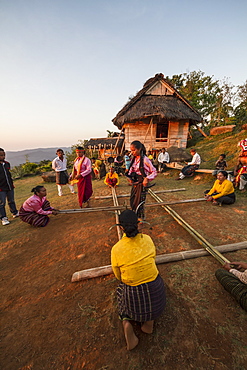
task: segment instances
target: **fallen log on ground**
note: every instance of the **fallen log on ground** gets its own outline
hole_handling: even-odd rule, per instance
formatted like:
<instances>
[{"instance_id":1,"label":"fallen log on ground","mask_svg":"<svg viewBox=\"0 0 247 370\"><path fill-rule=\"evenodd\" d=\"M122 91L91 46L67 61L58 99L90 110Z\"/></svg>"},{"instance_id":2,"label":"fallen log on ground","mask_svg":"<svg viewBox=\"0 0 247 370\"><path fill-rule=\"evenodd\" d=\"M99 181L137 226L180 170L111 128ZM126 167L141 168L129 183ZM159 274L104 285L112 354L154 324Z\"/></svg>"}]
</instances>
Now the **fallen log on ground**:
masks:
<instances>
[{"instance_id":1,"label":"fallen log on ground","mask_svg":"<svg viewBox=\"0 0 247 370\"><path fill-rule=\"evenodd\" d=\"M156 256L156 264L160 264L196 258L204 256L208 256L210 254L204 249L195 249L197 250L192 250L173 253L163 254ZM105 265L107 266L102 266L79 271L75 272L72 276L71 282L75 282L97 277L108 275L113 273L111 265ZM217 251L222 253L227 252L232 252L237 250L246 249L247 247L247 241L237 243L218 246L214 247Z\"/></svg>"}]
</instances>

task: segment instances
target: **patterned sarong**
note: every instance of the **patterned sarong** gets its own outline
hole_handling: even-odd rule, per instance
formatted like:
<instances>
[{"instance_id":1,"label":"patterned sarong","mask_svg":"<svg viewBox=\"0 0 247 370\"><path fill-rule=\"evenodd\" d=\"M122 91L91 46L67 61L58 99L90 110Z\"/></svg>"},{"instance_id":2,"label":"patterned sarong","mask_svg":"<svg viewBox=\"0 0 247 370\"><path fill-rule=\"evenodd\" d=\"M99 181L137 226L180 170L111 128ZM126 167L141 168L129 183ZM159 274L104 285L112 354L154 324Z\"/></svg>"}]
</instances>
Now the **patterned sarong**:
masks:
<instances>
[{"instance_id":1,"label":"patterned sarong","mask_svg":"<svg viewBox=\"0 0 247 370\"><path fill-rule=\"evenodd\" d=\"M119 315L122 320L126 319L133 320L139 322L144 322L154 320L161 315L164 309L166 301L165 289L164 284L162 279L159 274L154 281L147 283L141 284L137 286L130 286L123 283L120 283L117 289L117 297L118 303Z\"/></svg>"},{"instance_id":2,"label":"patterned sarong","mask_svg":"<svg viewBox=\"0 0 247 370\"><path fill-rule=\"evenodd\" d=\"M19 216L21 220L28 223L33 226L38 227L43 227L47 225L49 221L49 217L46 215L39 214L35 212L25 211L25 210L22 205L19 211ZM52 210L52 209L48 200L47 200L43 203L42 208L45 211Z\"/></svg>"},{"instance_id":3,"label":"patterned sarong","mask_svg":"<svg viewBox=\"0 0 247 370\"><path fill-rule=\"evenodd\" d=\"M242 282L233 274L223 269L218 269L215 273L216 278L217 278L220 283L224 288L226 290L233 296L244 310L247 311L247 285Z\"/></svg>"},{"instance_id":4,"label":"patterned sarong","mask_svg":"<svg viewBox=\"0 0 247 370\"><path fill-rule=\"evenodd\" d=\"M68 182L69 177L67 172L66 170L64 171L60 171L56 172L56 184L62 185L66 185Z\"/></svg>"},{"instance_id":5,"label":"patterned sarong","mask_svg":"<svg viewBox=\"0 0 247 370\"><path fill-rule=\"evenodd\" d=\"M133 184L132 186L130 198L130 204L131 208L135 213L138 207L137 215L137 216L144 219L145 216L144 211L144 204L139 207L138 209L139 204L146 201L146 190L144 190L143 183L143 177L137 174L139 182L137 184Z\"/></svg>"},{"instance_id":6,"label":"patterned sarong","mask_svg":"<svg viewBox=\"0 0 247 370\"><path fill-rule=\"evenodd\" d=\"M80 207L82 207L82 204L88 201L92 195L93 191L92 186L91 173L82 178L80 178L77 184L78 190L78 199Z\"/></svg>"}]
</instances>

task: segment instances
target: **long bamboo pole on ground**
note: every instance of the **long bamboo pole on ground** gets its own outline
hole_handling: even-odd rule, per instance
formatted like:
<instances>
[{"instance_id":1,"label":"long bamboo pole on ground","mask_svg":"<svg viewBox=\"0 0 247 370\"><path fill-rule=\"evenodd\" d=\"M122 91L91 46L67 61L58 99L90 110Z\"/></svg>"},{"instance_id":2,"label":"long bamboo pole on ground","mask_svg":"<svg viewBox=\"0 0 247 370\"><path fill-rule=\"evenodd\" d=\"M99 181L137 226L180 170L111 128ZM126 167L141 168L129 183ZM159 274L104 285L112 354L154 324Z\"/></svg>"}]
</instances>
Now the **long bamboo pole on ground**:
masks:
<instances>
[{"instance_id":1,"label":"long bamboo pole on ground","mask_svg":"<svg viewBox=\"0 0 247 370\"><path fill-rule=\"evenodd\" d=\"M197 250L192 250L173 253L163 254L156 256L156 264L160 264L196 258L209 255L208 251L204 249L195 249ZM75 272L72 276L71 282L74 282L107 275L113 273L111 265L105 265L107 266L102 266L79 271ZM222 253L227 252L232 252L237 250L246 249L247 247L247 241L237 243L217 246L213 248Z\"/></svg>"},{"instance_id":2,"label":"long bamboo pole on ground","mask_svg":"<svg viewBox=\"0 0 247 370\"><path fill-rule=\"evenodd\" d=\"M113 187L111 187L112 193L113 202L115 207L119 206L117 197L115 188ZM118 237L119 241L121 239L123 234L122 233L120 226L117 225L117 229ZM115 210L116 224L119 224L119 216L120 212L119 210Z\"/></svg>"},{"instance_id":3,"label":"long bamboo pole on ground","mask_svg":"<svg viewBox=\"0 0 247 370\"><path fill-rule=\"evenodd\" d=\"M173 210L168 206L166 205L161 205L161 203L163 203L162 199L155 195L151 189L149 189L149 193L173 218L183 227L204 247L207 251L219 261L222 265L226 262L231 262L228 260L220 253L203 237L194 229L186 222Z\"/></svg>"},{"instance_id":4,"label":"long bamboo pole on ground","mask_svg":"<svg viewBox=\"0 0 247 370\"><path fill-rule=\"evenodd\" d=\"M112 211L118 211L125 210L127 206L123 205L122 206L117 204L117 205L105 207L88 208L78 209L74 209L60 210L59 213L88 213L93 212ZM199 198L197 199L192 199L176 201L169 202L151 203L146 204L145 207L155 207L163 205L172 205L176 204L187 203L204 201L207 199L203 198Z\"/></svg>"},{"instance_id":5,"label":"long bamboo pole on ground","mask_svg":"<svg viewBox=\"0 0 247 370\"><path fill-rule=\"evenodd\" d=\"M185 188L181 188L177 189L172 189L164 190L154 191L155 194L166 193L182 191L184 191L187 189ZM111 196L95 196L94 199L110 199L113 197ZM131 195L129 194L121 194L117 196L119 197L117 198L124 197L128 197Z\"/></svg>"}]
</instances>

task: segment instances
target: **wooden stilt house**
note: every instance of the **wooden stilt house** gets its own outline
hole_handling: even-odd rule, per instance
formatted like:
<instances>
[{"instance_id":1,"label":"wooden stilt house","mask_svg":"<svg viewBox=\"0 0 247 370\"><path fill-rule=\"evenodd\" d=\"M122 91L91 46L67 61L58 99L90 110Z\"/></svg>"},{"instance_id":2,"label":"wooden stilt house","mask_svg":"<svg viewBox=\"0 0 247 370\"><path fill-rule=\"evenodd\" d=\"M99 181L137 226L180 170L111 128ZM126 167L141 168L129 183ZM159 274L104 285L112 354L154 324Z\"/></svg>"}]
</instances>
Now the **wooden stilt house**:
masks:
<instances>
[{"instance_id":1,"label":"wooden stilt house","mask_svg":"<svg viewBox=\"0 0 247 370\"><path fill-rule=\"evenodd\" d=\"M174 146L180 148L186 148L189 129L190 125L199 123L203 120L200 115L184 97L165 79L163 74L157 74L153 77L146 81L142 89L120 110L112 121L125 135L125 149L129 150L131 142L135 140L139 140L145 145L147 150L157 151L164 147L167 148Z\"/></svg>"}]
</instances>

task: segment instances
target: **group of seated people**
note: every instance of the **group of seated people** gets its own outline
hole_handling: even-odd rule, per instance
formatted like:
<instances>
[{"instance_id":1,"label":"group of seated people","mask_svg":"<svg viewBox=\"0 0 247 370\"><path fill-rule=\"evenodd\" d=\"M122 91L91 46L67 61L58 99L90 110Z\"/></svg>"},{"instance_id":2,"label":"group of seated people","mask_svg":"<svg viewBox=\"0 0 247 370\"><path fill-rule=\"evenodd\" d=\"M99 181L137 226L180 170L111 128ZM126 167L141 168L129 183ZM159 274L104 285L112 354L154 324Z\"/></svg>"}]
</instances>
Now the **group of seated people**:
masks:
<instances>
[{"instance_id":1,"label":"group of seated people","mask_svg":"<svg viewBox=\"0 0 247 370\"><path fill-rule=\"evenodd\" d=\"M247 181L247 138L243 144L242 150L237 164L234 170L234 181L229 181L229 172L226 171L227 166L225 154L221 154L215 164L215 169L212 174L217 177L211 189L205 191L204 194L207 201L212 202L212 205L219 206L232 204L236 201L235 188L239 183L241 184L240 191L246 185ZM46 198L46 189L42 186L37 186L31 190L35 193L23 203L19 213L21 219L26 222L34 226L45 226L49 220L48 214L52 214L56 215L59 211L51 207ZM131 162L130 152L126 150L123 158L119 156L114 160L109 162L110 165L108 173L104 172L104 183L110 187L115 187L119 185L119 176L115 169L121 166L125 172L129 170ZM199 167L201 162L200 156L195 149L191 149L192 159L181 171L178 179L182 180L183 178L192 176ZM166 163L169 163L169 155L164 148L163 148L158 157L159 166L158 168L160 172L165 171ZM100 171L104 162L101 160L93 158L91 161L92 163L92 170L97 178L100 178ZM152 163L153 160L152 153L148 151L147 156ZM123 163L125 164L125 168L123 167Z\"/></svg>"}]
</instances>

